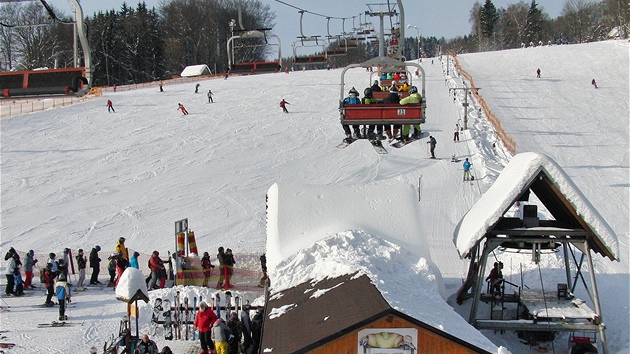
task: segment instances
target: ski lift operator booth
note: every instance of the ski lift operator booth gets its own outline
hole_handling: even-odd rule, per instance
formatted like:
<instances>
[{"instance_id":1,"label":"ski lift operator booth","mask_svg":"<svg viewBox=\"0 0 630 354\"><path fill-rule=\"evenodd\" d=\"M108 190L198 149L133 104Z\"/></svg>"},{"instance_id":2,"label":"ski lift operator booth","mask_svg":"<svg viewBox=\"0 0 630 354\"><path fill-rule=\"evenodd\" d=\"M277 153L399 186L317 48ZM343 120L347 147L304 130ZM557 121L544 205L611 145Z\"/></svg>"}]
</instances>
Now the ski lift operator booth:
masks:
<instances>
[{"instance_id":1,"label":"ski lift operator booth","mask_svg":"<svg viewBox=\"0 0 630 354\"><path fill-rule=\"evenodd\" d=\"M425 123L425 117L424 112L426 108L425 89L425 76L423 68L419 65L414 63L404 63L395 59L378 57L359 64L351 64L344 68L341 75L340 100L340 116L341 124L362 124L366 125L381 124L399 124L412 125ZM372 104L344 104L345 83L344 78L345 74L350 68L374 66L380 67L380 72L396 72L405 71L400 67L409 66L414 66L422 73L421 78L421 89L418 90L422 97L422 102L417 104L410 104L402 106L399 104L386 104L382 103Z\"/></svg>"}]
</instances>

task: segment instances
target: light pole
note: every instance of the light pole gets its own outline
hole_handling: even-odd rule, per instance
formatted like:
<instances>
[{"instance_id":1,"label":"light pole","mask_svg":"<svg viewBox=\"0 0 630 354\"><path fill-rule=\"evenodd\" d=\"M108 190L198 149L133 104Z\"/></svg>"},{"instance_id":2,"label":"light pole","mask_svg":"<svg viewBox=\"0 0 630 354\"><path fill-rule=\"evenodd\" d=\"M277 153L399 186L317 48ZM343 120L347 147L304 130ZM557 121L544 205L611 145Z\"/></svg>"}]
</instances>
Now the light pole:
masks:
<instances>
[{"instance_id":1,"label":"light pole","mask_svg":"<svg viewBox=\"0 0 630 354\"><path fill-rule=\"evenodd\" d=\"M418 62L420 62L420 58L421 54L420 49L421 48L420 43L421 34L420 31L417 26L416 26L409 24L407 26L408 29L415 28L417 31L417 44L418 48L417 50Z\"/></svg>"}]
</instances>

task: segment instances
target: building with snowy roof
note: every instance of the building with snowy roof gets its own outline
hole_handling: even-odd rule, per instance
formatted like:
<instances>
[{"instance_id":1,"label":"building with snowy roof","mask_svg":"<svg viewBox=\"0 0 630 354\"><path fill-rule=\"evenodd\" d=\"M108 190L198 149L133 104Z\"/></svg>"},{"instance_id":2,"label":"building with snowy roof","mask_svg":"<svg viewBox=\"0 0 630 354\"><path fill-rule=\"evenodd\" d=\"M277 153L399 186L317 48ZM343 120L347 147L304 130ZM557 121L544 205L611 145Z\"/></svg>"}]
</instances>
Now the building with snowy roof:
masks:
<instances>
[{"instance_id":1,"label":"building with snowy roof","mask_svg":"<svg viewBox=\"0 0 630 354\"><path fill-rule=\"evenodd\" d=\"M205 75L210 75L212 74L210 69L209 68L206 64L202 64L198 65L193 65L185 67L183 71L181 72L180 76L183 77L191 77Z\"/></svg>"},{"instance_id":2,"label":"building with snowy roof","mask_svg":"<svg viewBox=\"0 0 630 354\"><path fill-rule=\"evenodd\" d=\"M469 322L478 329L515 330L520 333L567 332L599 333L604 353L606 345L602 315L592 258L591 251L613 260L618 258L618 240L612 229L580 191L558 164L546 155L530 152L515 155L492 186L459 222L454 233L454 242L461 257L470 259L468 278L458 293L458 302L462 303L469 288L473 289ZM497 259L496 250L512 254L511 259L526 254L526 260L537 265L543 257L555 257L564 263L563 277L554 277L549 271L544 276L558 282L544 285L541 271L531 273L541 276L536 290L519 284L511 283L502 276L485 278L490 256ZM586 302L574 296L578 285L584 285L583 294L587 295L595 309L590 309ZM482 303L489 304L490 310L480 316ZM502 267L500 262L495 262L494 274L500 274ZM519 209L516 215L509 215L515 206ZM586 287L586 272L590 279L590 287ZM512 294L505 290L511 287L517 288ZM488 287L484 287L484 279L489 281ZM572 266L577 270L571 273Z\"/></svg>"}]
</instances>

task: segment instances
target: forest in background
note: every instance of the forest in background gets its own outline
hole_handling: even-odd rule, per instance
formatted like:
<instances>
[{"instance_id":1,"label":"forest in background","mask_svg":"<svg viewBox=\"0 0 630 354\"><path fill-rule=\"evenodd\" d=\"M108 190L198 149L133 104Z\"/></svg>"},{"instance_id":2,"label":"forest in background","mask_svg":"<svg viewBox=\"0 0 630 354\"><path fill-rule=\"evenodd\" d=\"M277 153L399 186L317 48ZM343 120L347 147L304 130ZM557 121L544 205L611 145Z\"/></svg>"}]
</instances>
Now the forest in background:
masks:
<instances>
[{"instance_id":1,"label":"forest in background","mask_svg":"<svg viewBox=\"0 0 630 354\"><path fill-rule=\"evenodd\" d=\"M227 68L227 41L232 35L232 29L224 23L226 18L238 18L238 0L172 0L150 10L143 1L133 7L123 4L120 9L92 14L84 19L88 29L88 40L92 54L94 87L138 83L164 79L177 75L188 65L207 64L213 72L225 72ZM535 2L518 1L505 8L496 8L491 0L474 4L470 12L471 31L469 35L450 39L431 37L406 37L402 51L406 59L418 58L418 39L423 57L430 57L449 51L464 53L515 48L531 45L577 43L607 39L610 32L616 28L620 37L627 38L630 24L630 3L620 0L566 0L561 15L552 20ZM61 68L74 66L72 17L53 8L47 9L37 1L25 3L18 2L4 3L0 6L0 71L30 70L37 68ZM241 5L242 23L246 29L274 28L275 15L268 6L257 0L244 0ZM378 56L378 44L366 41L365 45L348 51L347 56L330 58L328 65L341 66ZM262 61L269 53L270 47L252 45L236 49L235 57L239 62ZM292 57L282 59L282 65L291 65ZM264 39L252 39L250 44L263 44ZM79 47L79 66L82 54Z\"/></svg>"}]
</instances>

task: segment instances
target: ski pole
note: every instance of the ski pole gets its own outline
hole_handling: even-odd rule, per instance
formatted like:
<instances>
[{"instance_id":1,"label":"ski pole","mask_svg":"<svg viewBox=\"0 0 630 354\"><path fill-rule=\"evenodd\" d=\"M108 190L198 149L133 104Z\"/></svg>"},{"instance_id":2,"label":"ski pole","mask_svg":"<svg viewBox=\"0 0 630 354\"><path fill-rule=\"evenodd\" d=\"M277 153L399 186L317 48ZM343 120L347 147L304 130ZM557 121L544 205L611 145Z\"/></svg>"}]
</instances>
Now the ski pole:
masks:
<instances>
[{"instance_id":1,"label":"ski pole","mask_svg":"<svg viewBox=\"0 0 630 354\"><path fill-rule=\"evenodd\" d=\"M10 305L5 301L7 300L3 300L5 299L0 297L1 300L2 298L2 302L6 304L8 309L9 307L10 309Z\"/></svg>"}]
</instances>

